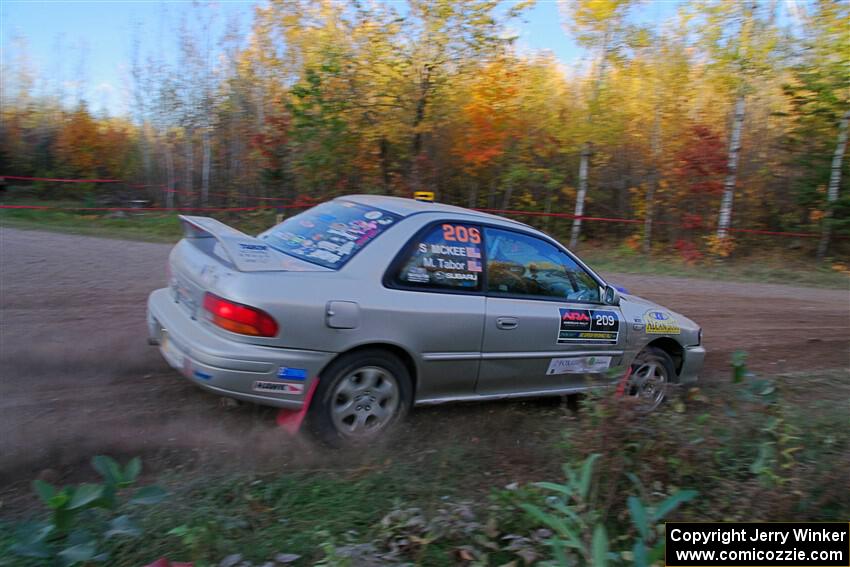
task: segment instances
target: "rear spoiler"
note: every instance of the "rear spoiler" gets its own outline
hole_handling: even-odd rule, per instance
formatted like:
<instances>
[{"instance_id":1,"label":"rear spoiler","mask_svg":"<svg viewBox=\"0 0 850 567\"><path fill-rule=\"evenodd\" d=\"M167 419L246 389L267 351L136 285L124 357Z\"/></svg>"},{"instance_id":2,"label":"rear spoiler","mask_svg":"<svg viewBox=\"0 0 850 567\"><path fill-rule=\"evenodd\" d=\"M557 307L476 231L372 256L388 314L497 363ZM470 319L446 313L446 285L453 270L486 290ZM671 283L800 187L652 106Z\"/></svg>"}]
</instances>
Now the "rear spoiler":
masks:
<instances>
[{"instance_id":1,"label":"rear spoiler","mask_svg":"<svg viewBox=\"0 0 850 567\"><path fill-rule=\"evenodd\" d=\"M258 239L233 228L213 218L179 215L184 231L184 237L188 239L198 239L211 238L215 239L229 260L239 271L246 272L288 270L293 269L285 255L276 251Z\"/></svg>"}]
</instances>

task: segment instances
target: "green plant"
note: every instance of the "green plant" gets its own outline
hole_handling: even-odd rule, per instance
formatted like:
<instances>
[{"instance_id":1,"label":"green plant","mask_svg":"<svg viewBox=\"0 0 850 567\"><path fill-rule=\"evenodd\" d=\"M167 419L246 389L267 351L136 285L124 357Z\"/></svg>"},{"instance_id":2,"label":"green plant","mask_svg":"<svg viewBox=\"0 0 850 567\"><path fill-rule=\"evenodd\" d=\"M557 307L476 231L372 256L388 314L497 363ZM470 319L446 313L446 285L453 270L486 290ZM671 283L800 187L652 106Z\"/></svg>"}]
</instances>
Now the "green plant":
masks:
<instances>
[{"instance_id":1,"label":"green plant","mask_svg":"<svg viewBox=\"0 0 850 567\"><path fill-rule=\"evenodd\" d=\"M70 566L93 562L102 562L108 560L108 554L101 550L104 542L115 537L135 538L141 536L141 530L128 514L114 515L120 506L118 499L119 492L133 485L141 471L141 460L135 457L123 469L112 457L98 456L91 461L93 466L103 479L102 484L84 484L59 488L41 480L33 481L34 490L51 513L48 521L24 526L19 530L17 540L9 549L16 556L38 559L55 565ZM136 491L126 504L130 506L154 504L164 499L166 492L158 486L146 486Z\"/></svg>"},{"instance_id":2,"label":"green plant","mask_svg":"<svg viewBox=\"0 0 850 567\"><path fill-rule=\"evenodd\" d=\"M646 506L638 496L630 496L627 501L629 512L633 525L638 532L638 536L632 548L632 561L636 567L647 567L663 560L665 552L665 542L663 534L663 519L680 505L695 498L698 493L693 490L679 490L655 506Z\"/></svg>"},{"instance_id":3,"label":"green plant","mask_svg":"<svg viewBox=\"0 0 850 567\"><path fill-rule=\"evenodd\" d=\"M594 465L601 455L592 453L577 469L567 464L563 468L566 478L565 483L541 482L533 485L554 494L546 497L546 508L527 502L520 505L529 515L553 531L553 535L547 542L551 548L558 565L582 564L598 566L607 564L609 552L609 540L601 516L600 507L596 505L596 494L593 471Z\"/></svg>"}]
</instances>

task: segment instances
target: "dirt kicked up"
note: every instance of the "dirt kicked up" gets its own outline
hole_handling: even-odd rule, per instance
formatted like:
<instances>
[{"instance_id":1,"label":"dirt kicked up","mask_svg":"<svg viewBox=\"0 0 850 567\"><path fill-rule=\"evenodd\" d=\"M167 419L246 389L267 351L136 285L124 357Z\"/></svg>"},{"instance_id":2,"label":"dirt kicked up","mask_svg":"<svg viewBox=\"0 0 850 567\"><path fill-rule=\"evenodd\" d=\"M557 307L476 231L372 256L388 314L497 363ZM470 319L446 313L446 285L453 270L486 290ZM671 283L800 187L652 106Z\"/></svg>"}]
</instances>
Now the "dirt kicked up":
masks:
<instances>
[{"instance_id":1,"label":"dirt kicked up","mask_svg":"<svg viewBox=\"0 0 850 567\"><path fill-rule=\"evenodd\" d=\"M87 462L94 454L144 455L149 470L200 466L287 469L308 465L334 466L332 458L303 439L290 439L274 426L274 410L248 405L235 406L194 387L167 366L155 348L146 344L145 303L149 292L164 285L168 245L154 244L1 228L0 233L0 485L20 486L39 475L49 476ZM769 374L815 369L850 369L850 303L848 291L664 277L605 274L609 281L683 313L702 324L708 356L700 388L710 393L712 382L727 378L730 353L742 348L749 353L749 368ZM500 441L492 444L511 453L504 458L522 460L518 424L534 424L535 415L553 401L474 404L414 410L408 434L435 439L448 435L458 442Z\"/></svg>"}]
</instances>

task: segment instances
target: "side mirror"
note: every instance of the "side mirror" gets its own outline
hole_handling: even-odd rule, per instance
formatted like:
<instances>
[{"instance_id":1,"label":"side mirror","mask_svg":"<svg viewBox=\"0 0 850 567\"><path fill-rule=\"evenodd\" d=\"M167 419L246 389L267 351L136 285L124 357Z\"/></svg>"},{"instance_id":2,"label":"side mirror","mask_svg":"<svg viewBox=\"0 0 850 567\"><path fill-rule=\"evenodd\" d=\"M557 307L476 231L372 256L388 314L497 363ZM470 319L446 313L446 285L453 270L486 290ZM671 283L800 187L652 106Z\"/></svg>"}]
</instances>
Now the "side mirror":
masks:
<instances>
[{"instance_id":1,"label":"side mirror","mask_svg":"<svg viewBox=\"0 0 850 567\"><path fill-rule=\"evenodd\" d=\"M603 292L602 296L604 304L609 305L619 305L620 301L619 293L615 287L611 285L607 285L603 288Z\"/></svg>"}]
</instances>

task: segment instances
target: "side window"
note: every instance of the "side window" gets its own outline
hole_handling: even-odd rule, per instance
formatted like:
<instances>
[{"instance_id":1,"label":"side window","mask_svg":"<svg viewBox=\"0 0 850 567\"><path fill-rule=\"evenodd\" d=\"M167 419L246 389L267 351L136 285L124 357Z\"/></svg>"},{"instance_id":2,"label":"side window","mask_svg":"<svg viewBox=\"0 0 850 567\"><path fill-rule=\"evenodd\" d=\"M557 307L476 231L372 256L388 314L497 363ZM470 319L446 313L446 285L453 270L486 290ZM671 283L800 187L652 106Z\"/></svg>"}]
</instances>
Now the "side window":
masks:
<instances>
[{"instance_id":1,"label":"side window","mask_svg":"<svg viewBox=\"0 0 850 567\"><path fill-rule=\"evenodd\" d=\"M589 302L599 302L599 284L569 256L550 243L535 237L515 232L486 227L488 291L494 293L563 299L572 301Z\"/></svg>"},{"instance_id":2,"label":"side window","mask_svg":"<svg viewBox=\"0 0 850 567\"><path fill-rule=\"evenodd\" d=\"M400 269L395 278L397 284L424 288L475 291L481 291L482 282L482 235L479 227L460 223L447 222L438 224L418 236L407 251Z\"/></svg>"}]
</instances>

